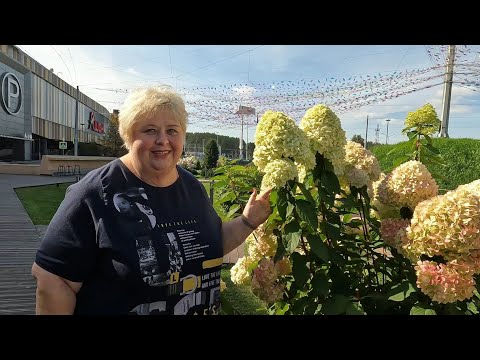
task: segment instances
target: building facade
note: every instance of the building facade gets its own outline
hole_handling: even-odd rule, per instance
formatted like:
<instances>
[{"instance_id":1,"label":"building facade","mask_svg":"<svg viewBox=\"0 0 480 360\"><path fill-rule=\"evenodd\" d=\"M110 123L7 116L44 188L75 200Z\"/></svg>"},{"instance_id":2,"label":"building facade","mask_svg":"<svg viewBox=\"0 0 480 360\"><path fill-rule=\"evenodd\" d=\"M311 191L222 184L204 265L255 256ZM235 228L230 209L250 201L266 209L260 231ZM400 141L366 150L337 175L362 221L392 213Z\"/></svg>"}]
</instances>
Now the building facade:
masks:
<instances>
[{"instance_id":1,"label":"building facade","mask_svg":"<svg viewBox=\"0 0 480 360\"><path fill-rule=\"evenodd\" d=\"M64 81L51 71L13 45L0 45L0 161L13 161L40 160L42 155L67 153L73 155L75 135L76 122L79 143L94 142L99 143L107 130L109 122L110 114L107 109ZM67 150L60 150L60 142L67 142Z\"/></svg>"}]
</instances>

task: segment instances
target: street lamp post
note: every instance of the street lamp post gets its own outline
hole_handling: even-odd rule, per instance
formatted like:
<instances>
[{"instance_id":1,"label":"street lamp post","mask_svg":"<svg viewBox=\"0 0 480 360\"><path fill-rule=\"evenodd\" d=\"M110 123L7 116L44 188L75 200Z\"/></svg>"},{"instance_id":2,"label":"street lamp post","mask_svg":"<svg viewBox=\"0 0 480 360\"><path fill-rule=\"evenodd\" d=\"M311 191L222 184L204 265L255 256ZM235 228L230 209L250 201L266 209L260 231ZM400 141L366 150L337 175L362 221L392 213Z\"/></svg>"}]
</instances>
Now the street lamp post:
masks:
<instances>
[{"instance_id":1,"label":"street lamp post","mask_svg":"<svg viewBox=\"0 0 480 360\"><path fill-rule=\"evenodd\" d=\"M388 144L388 136L389 126L389 121L390 123L391 119L386 119L387 124L386 135L386 144Z\"/></svg>"},{"instance_id":2,"label":"street lamp post","mask_svg":"<svg viewBox=\"0 0 480 360\"><path fill-rule=\"evenodd\" d=\"M78 114L79 108L79 86L77 86L76 97L75 117L74 132L74 156L78 156L78 122L79 118Z\"/></svg>"}]
</instances>

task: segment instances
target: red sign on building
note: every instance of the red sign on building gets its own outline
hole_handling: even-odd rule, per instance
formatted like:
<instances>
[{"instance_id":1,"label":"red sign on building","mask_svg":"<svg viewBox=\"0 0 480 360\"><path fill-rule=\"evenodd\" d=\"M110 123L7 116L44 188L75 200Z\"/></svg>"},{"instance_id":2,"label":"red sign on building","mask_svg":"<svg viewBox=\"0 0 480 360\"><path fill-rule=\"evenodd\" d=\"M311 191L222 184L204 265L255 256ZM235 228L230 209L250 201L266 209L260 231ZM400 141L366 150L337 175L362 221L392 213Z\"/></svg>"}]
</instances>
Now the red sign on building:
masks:
<instances>
[{"instance_id":1,"label":"red sign on building","mask_svg":"<svg viewBox=\"0 0 480 360\"><path fill-rule=\"evenodd\" d=\"M88 124L88 129L89 129L95 132L103 134L104 132L104 125L96 120L95 118L95 114L92 110L90 113Z\"/></svg>"}]
</instances>

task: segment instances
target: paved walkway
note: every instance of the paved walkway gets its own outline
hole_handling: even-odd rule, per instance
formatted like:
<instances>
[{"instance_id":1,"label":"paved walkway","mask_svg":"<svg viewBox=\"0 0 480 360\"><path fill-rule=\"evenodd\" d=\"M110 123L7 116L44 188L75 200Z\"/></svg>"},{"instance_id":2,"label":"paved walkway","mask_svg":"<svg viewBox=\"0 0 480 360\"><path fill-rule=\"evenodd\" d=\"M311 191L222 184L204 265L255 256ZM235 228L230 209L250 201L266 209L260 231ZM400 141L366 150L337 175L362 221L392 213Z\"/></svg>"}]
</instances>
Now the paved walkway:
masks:
<instances>
[{"instance_id":1,"label":"paved walkway","mask_svg":"<svg viewBox=\"0 0 480 360\"><path fill-rule=\"evenodd\" d=\"M34 225L13 189L17 188L69 182L75 182L76 176L53 177L49 176L21 175L0 174L0 315L7 314L35 314L35 295L36 285L31 273L31 268L39 242L45 231L47 226L41 225ZM237 259L243 255L243 244L225 256L224 263L235 263Z\"/></svg>"},{"instance_id":2,"label":"paved walkway","mask_svg":"<svg viewBox=\"0 0 480 360\"><path fill-rule=\"evenodd\" d=\"M31 274L31 268L39 241L39 233L16 195L14 188L42 185L75 181L75 177L63 177L19 175L0 174L0 315L7 314L35 314L35 282ZM39 229L43 229L40 225Z\"/></svg>"}]
</instances>

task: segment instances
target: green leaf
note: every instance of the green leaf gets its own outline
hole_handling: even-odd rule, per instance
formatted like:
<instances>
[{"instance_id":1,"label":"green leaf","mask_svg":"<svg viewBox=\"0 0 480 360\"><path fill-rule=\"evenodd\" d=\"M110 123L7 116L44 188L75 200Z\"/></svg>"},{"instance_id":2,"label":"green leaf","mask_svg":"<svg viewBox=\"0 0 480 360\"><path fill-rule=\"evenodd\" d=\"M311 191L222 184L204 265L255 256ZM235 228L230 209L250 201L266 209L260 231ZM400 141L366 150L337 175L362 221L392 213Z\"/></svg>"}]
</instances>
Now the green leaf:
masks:
<instances>
[{"instance_id":1,"label":"green leaf","mask_svg":"<svg viewBox=\"0 0 480 360\"><path fill-rule=\"evenodd\" d=\"M284 315L288 310L290 306L288 303L284 303L286 304L282 307L277 307L276 312L275 310L275 315Z\"/></svg>"},{"instance_id":2,"label":"green leaf","mask_svg":"<svg viewBox=\"0 0 480 360\"><path fill-rule=\"evenodd\" d=\"M234 214L240 209L240 205L239 204L235 204L231 206L228 213L227 214L226 218L229 219L231 219Z\"/></svg>"},{"instance_id":3,"label":"green leaf","mask_svg":"<svg viewBox=\"0 0 480 360\"><path fill-rule=\"evenodd\" d=\"M299 288L303 288L310 276L309 270L307 266L307 261L306 256L302 255L296 252L291 255L292 263L292 274Z\"/></svg>"},{"instance_id":4,"label":"green leaf","mask_svg":"<svg viewBox=\"0 0 480 360\"><path fill-rule=\"evenodd\" d=\"M290 254L294 252L300 242L301 236L302 231L296 221L292 221L284 226L284 231L282 235L283 244L286 251Z\"/></svg>"},{"instance_id":5,"label":"green leaf","mask_svg":"<svg viewBox=\"0 0 480 360\"><path fill-rule=\"evenodd\" d=\"M340 193L340 185L337 177L334 172L326 171L324 172L323 172L321 177L321 181L324 186L330 194L336 194Z\"/></svg>"},{"instance_id":6,"label":"green leaf","mask_svg":"<svg viewBox=\"0 0 480 360\"><path fill-rule=\"evenodd\" d=\"M352 214L350 213L348 213L344 215L343 218L343 222L346 224L350 222L352 218Z\"/></svg>"},{"instance_id":7,"label":"green leaf","mask_svg":"<svg viewBox=\"0 0 480 360\"><path fill-rule=\"evenodd\" d=\"M389 152L388 151L386 155L387 157L394 153L397 149L395 146L393 149L392 148Z\"/></svg>"},{"instance_id":8,"label":"green leaf","mask_svg":"<svg viewBox=\"0 0 480 360\"><path fill-rule=\"evenodd\" d=\"M349 301L346 307L346 315L367 315L367 314L364 310L362 304L359 302L351 302Z\"/></svg>"},{"instance_id":9,"label":"green leaf","mask_svg":"<svg viewBox=\"0 0 480 360\"><path fill-rule=\"evenodd\" d=\"M235 200L235 195L234 193L229 191L223 194L218 198L217 203L217 204L221 204L225 202Z\"/></svg>"},{"instance_id":10,"label":"green leaf","mask_svg":"<svg viewBox=\"0 0 480 360\"><path fill-rule=\"evenodd\" d=\"M287 197L285 191L282 189L281 188L278 192L278 196L277 203L278 212L280 216L283 220L286 220L286 210L288 202L287 201Z\"/></svg>"},{"instance_id":11,"label":"green leaf","mask_svg":"<svg viewBox=\"0 0 480 360\"><path fill-rule=\"evenodd\" d=\"M411 157L404 155L399 157L392 163L393 167L397 167L398 166L404 162L405 162L411 159L409 158Z\"/></svg>"},{"instance_id":12,"label":"green leaf","mask_svg":"<svg viewBox=\"0 0 480 360\"><path fill-rule=\"evenodd\" d=\"M313 231L316 231L318 226L317 212L315 206L311 203L305 200L300 199L296 201L297 208L297 212L300 219L301 220L306 221L310 226Z\"/></svg>"},{"instance_id":13,"label":"green leaf","mask_svg":"<svg viewBox=\"0 0 480 360\"><path fill-rule=\"evenodd\" d=\"M433 153L437 155L441 154L440 153L440 151L432 145L430 144L426 144L423 146Z\"/></svg>"},{"instance_id":14,"label":"green leaf","mask_svg":"<svg viewBox=\"0 0 480 360\"><path fill-rule=\"evenodd\" d=\"M275 190L273 190L270 195L270 201L273 206L275 206L277 203L278 196L278 192Z\"/></svg>"},{"instance_id":15,"label":"green leaf","mask_svg":"<svg viewBox=\"0 0 480 360\"><path fill-rule=\"evenodd\" d=\"M474 302L475 301L472 301L467 304L467 309L473 314L479 314L478 308L477 307Z\"/></svg>"},{"instance_id":16,"label":"green leaf","mask_svg":"<svg viewBox=\"0 0 480 360\"><path fill-rule=\"evenodd\" d=\"M309 202L313 204L317 204L316 203L311 194L306 188L304 184L297 182L297 185L300 189L302 193Z\"/></svg>"},{"instance_id":17,"label":"green leaf","mask_svg":"<svg viewBox=\"0 0 480 360\"><path fill-rule=\"evenodd\" d=\"M396 301L402 301L409 297L412 293L416 292L415 288L411 285L411 283L407 281L403 281L403 282L392 287L391 290L388 295L387 294L389 300Z\"/></svg>"},{"instance_id":18,"label":"green leaf","mask_svg":"<svg viewBox=\"0 0 480 360\"><path fill-rule=\"evenodd\" d=\"M304 312L305 307L308 305L309 301L310 301L308 297L303 297L295 301L291 307L293 315L294 314L303 314Z\"/></svg>"},{"instance_id":19,"label":"green leaf","mask_svg":"<svg viewBox=\"0 0 480 360\"><path fill-rule=\"evenodd\" d=\"M322 222L320 226L323 233L329 237L327 238L333 239L335 240L340 239L340 228L330 223L326 222Z\"/></svg>"},{"instance_id":20,"label":"green leaf","mask_svg":"<svg viewBox=\"0 0 480 360\"><path fill-rule=\"evenodd\" d=\"M416 137L418 134L419 133L415 130L407 132L407 136L411 141L411 139Z\"/></svg>"},{"instance_id":21,"label":"green leaf","mask_svg":"<svg viewBox=\"0 0 480 360\"><path fill-rule=\"evenodd\" d=\"M308 234L307 239L313 253L325 262L328 262L330 258L329 255L329 250L326 244L324 244L322 240L317 236L316 235Z\"/></svg>"},{"instance_id":22,"label":"green leaf","mask_svg":"<svg viewBox=\"0 0 480 360\"><path fill-rule=\"evenodd\" d=\"M312 279L311 283L313 288L313 290L317 295L326 297L329 293L329 279L326 274L323 273L319 271L317 272L316 272Z\"/></svg>"},{"instance_id":23,"label":"green leaf","mask_svg":"<svg viewBox=\"0 0 480 360\"><path fill-rule=\"evenodd\" d=\"M295 206L289 202L286 209L286 219L287 219L292 215L293 211L295 208Z\"/></svg>"},{"instance_id":24,"label":"green leaf","mask_svg":"<svg viewBox=\"0 0 480 360\"><path fill-rule=\"evenodd\" d=\"M425 134L423 134L423 135L430 145L431 143L432 145L432 140L430 136Z\"/></svg>"},{"instance_id":25,"label":"green leaf","mask_svg":"<svg viewBox=\"0 0 480 360\"><path fill-rule=\"evenodd\" d=\"M427 308L425 305L421 305L417 304L412 307L410 311L410 315L436 315L436 313L434 309Z\"/></svg>"},{"instance_id":26,"label":"green leaf","mask_svg":"<svg viewBox=\"0 0 480 360\"><path fill-rule=\"evenodd\" d=\"M347 297L343 295L334 295L333 297L322 306L322 312L326 315L336 315L343 314L346 312L349 301Z\"/></svg>"},{"instance_id":27,"label":"green leaf","mask_svg":"<svg viewBox=\"0 0 480 360\"><path fill-rule=\"evenodd\" d=\"M286 252L282 239L282 237L280 232L278 229L274 229L273 232L276 237L277 243L277 247L276 252L274 256L274 262L281 260Z\"/></svg>"}]
</instances>

